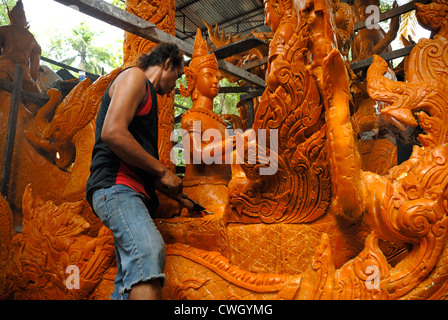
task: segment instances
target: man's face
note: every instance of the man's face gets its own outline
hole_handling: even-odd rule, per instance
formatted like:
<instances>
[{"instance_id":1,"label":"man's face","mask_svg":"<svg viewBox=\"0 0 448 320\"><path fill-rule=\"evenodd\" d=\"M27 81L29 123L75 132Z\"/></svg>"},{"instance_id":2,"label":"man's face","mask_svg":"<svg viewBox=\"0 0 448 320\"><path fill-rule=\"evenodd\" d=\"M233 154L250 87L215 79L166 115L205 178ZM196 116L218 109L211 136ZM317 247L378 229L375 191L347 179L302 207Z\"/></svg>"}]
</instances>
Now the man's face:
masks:
<instances>
[{"instance_id":1,"label":"man's face","mask_svg":"<svg viewBox=\"0 0 448 320\"><path fill-rule=\"evenodd\" d=\"M181 77L183 73L183 62L179 67L175 68L173 68L169 65L165 64L165 66L162 73L161 81L159 89L157 93L160 95L164 95L169 93L173 91L176 85L176 83L177 79Z\"/></svg>"}]
</instances>

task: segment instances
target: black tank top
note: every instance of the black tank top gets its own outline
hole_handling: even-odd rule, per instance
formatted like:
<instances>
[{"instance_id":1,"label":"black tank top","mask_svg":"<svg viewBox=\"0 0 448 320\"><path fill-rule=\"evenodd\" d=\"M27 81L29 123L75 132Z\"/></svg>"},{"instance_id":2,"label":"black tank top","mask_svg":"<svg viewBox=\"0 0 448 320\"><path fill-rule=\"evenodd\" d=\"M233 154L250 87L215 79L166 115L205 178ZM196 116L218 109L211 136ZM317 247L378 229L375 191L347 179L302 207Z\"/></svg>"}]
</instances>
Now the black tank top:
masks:
<instances>
[{"instance_id":1,"label":"black tank top","mask_svg":"<svg viewBox=\"0 0 448 320\"><path fill-rule=\"evenodd\" d=\"M97 115L95 133L95 143L93 149L89 176L86 187L86 199L92 207L92 195L94 191L100 188L107 188L117 184L125 184L146 197L148 207L152 215L158 207L158 201L154 186L156 178L146 171L132 166L124 162L116 155L112 151L107 144L102 141L101 134L104 122L111 100L109 96L109 90L113 82L109 85L102 98L101 104ZM147 89L149 93L145 101L138 107L135 115L128 128L129 131L146 152L158 159L158 132L157 95L152 84L148 79L147 84Z\"/></svg>"}]
</instances>

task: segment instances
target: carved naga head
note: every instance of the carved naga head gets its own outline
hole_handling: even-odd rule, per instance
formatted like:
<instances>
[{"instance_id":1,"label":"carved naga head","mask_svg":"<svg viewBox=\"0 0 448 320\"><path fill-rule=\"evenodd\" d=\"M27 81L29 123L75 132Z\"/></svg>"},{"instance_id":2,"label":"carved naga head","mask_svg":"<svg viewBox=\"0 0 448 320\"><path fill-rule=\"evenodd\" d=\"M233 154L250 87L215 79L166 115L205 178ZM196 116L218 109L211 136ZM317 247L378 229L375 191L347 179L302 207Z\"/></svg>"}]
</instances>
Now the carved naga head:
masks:
<instances>
[{"instance_id":1,"label":"carved naga head","mask_svg":"<svg viewBox=\"0 0 448 320\"><path fill-rule=\"evenodd\" d=\"M438 32L434 39L421 39L411 52L408 62L409 67L406 76L406 82L393 81L383 76L387 70L387 63L380 57L375 55L374 60L367 73L367 89L370 97L375 100L389 103L381 112L393 117L409 127L419 127L424 131L417 138L422 147L433 147L448 142L448 130L447 126L448 120L448 43L446 39L448 20L448 1L440 0L426 5L416 4L416 14L420 23L430 30Z\"/></svg>"},{"instance_id":2,"label":"carved naga head","mask_svg":"<svg viewBox=\"0 0 448 320\"><path fill-rule=\"evenodd\" d=\"M219 73L217 60L214 53L208 55L208 47L202 36L200 29L197 30L197 31L192 59L188 66L183 67L187 82L187 89L181 83L180 88L181 94L185 97L191 96L192 101L197 100L200 95L212 99L217 96L218 92L217 78Z\"/></svg>"},{"instance_id":3,"label":"carved naga head","mask_svg":"<svg viewBox=\"0 0 448 320\"><path fill-rule=\"evenodd\" d=\"M448 16L448 1L444 0L435 0L427 5L421 4L415 4L416 8L416 15L421 25L425 28L429 30L437 33L437 37L443 36L441 37L447 38L448 30L448 19L445 18Z\"/></svg>"}]
</instances>

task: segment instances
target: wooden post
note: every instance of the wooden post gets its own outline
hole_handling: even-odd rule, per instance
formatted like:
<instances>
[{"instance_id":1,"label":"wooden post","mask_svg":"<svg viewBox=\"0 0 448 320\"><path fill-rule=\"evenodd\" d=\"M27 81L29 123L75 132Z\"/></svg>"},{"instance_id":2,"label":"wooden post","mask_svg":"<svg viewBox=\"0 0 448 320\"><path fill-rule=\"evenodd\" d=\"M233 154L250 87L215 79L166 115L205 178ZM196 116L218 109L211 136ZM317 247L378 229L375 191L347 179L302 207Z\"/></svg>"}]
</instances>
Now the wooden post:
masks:
<instances>
[{"instance_id":1,"label":"wooden post","mask_svg":"<svg viewBox=\"0 0 448 320\"><path fill-rule=\"evenodd\" d=\"M5 145L3 157L3 161L0 185L0 191L3 196L7 201L8 195L11 171L11 167L13 154L14 145L18 115L22 85L24 69L21 65L17 64L15 67L15 71L13 83L13 87L11 96L8 123L7 128Z\"/></svg>"}]
</instances>

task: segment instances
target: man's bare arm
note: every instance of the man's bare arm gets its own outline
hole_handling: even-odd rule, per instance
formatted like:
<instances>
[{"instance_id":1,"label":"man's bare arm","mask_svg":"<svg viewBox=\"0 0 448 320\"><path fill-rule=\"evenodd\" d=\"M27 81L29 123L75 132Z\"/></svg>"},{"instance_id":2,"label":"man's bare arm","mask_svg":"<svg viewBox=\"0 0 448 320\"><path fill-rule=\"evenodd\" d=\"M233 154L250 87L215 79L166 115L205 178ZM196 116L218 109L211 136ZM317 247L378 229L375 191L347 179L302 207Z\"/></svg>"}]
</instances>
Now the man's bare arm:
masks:
<instances>
[{"instance_id":1,"label":"man's bare arm","mask_svg":"<svg viewBox=\"0 0 448 320\"><path fill-rule=\"evenodd\" d=\"M150 173L159 178L162 185L168 191L176 194L180 193L181 179L171 172L159 161L145 151L135 139L129 131L128 127L131 122L138 107L146 95L146 76L139 68L132 68L123 72L114 82L113 87L111 87L111 102L104 123L101 138L119 158L129 164L142 169Z\"/></svg>"}]
</instances>

